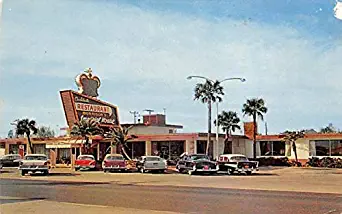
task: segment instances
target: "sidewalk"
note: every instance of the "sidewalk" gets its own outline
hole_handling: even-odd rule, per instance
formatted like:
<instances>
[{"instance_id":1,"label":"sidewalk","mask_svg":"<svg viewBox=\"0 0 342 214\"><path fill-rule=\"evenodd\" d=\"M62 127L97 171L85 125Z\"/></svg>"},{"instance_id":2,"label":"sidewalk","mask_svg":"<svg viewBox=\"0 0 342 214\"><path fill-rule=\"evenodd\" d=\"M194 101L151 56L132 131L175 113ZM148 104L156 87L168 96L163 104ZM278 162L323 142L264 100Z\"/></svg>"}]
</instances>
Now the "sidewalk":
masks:
<instances>
[{"instance_id":1,"label":"sidewalk","mask_svg":"<svg viewBox=\"0 0 342 214\"><path fill-rule=\"evenodd\" d=\"M176 214L173 212L160 211L137 209L107 206L95 205L80 204L63 202L56 202L52 201L40 200L20 202L13 202L18 199L13 198L9 198L8 201L14 200L12 203L6 203L0 205L0 209L1 213L10 213L33 214L39 214L48 212L50 214L72 213L75 214L91 214L95 213L108 214L113 214L111 213L120 214L134 213L143 214L159 214L163 213L168 214ZM3 197L0 196L0 198L5 198Z\"/></svg>"},{"instance_id":2,"label":"sidewalk","mask_svg":"<svg viewBox=\"0 0 342 214\"><path fill-rule=\"evenodd\" d=\"M289 191L323 193L333 193L342 194L342 169L296 168L280 168L268 169L264 168L256 174L251 176L239 175L229 176L225 175L207 176L190 176L186 174L180 174L169 171L170 174L142 174L133 172L125 173L105 173L101 171L79 172L75 172L68 169L53 169L50 176L41 176L37 175L21 177L18 171L9 171L0 174L0 178L5 178L31 180L44 180L53 181L76 182L96 182L130 185L143 185L166 186L206 187L215 188L251 189L260 190Z\"/></svg>"}]
</instances>

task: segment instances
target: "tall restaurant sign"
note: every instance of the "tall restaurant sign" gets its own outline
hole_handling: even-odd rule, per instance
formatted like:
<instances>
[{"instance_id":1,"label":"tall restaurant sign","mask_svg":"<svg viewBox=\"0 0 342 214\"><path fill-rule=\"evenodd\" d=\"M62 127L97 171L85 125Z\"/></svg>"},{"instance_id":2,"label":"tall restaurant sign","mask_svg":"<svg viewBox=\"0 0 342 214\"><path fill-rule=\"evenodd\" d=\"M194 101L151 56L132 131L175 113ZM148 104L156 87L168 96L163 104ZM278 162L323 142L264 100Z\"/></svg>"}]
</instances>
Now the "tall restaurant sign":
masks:
<instances>
[{"instance_id":1,"label":"tall restaurant sign","mask_svg":"<svg viewBox=\"0 0 342 214\"><path fill-rule=\"evenodd\" d=\"M100 79L96 76L92 74L91 68L88 68L82 73L77 76L75 80L79 90L78 92L68 90L60 92L64 110L65 112L67 123L70 128L77 122L84 118L93 118L99 122L100 126L105 126L112 127L119 126L118 112L117 107L111 104L102 101L96 98L98 95L98 89L100 86Z\"/></svg>"},{"instance_id":2,"label":"tall restaurant sign","mask_svg":"<svg viewBox=\"0 0 342 214\"><path fill-rule=\"evenodd\" d=\"M97 120L101 126L113 126L111 127L119 126L118 114L117 107L108 103L104 102L92 97L87 96L71 90L67 90L65 91L61 91L60 93L67 122L70 128L77 122L83 118L87 119L88 118L93 118Z\"/></svg>"}]
</instances>

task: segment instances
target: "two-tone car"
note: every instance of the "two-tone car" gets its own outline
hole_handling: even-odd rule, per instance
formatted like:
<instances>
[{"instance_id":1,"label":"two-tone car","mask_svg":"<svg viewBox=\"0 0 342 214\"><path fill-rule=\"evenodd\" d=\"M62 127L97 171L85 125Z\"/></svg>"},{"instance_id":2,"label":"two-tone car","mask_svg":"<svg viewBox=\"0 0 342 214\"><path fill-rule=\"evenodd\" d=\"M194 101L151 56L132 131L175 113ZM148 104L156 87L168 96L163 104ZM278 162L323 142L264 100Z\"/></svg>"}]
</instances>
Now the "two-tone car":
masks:
<instances>
[{"instance_id":1,"label":"two-tone car","mask_svg":"<svg viewBox=\"0 0 342 214\"><path fill-rule=\"evenodd\" d=\"M39 172L44 174L45 175L49 175L50 163L47 156L44 154L28 154L27 156L26 154L23 160L16 160L20 163L19 166L19 170L21 171L21 175L23 176L28 173L35 173Z\"/></svg>"},{"instance_id":2,"label":"two-tone car","mask_svg":"<svg viewBox=\"0 0 342 214\"><path fill-rule=\"evenodd\" d=\"M245 155L239 154L224 154L219 156L218 164L220 173L221 172L227 172L228 174L239 173L239 174L244 173L248 175L250 175L254 172L258 171L260 169L258 168L259 162L257 161L249 161L247 157Z\"/></svg>"},{"instance_id":3,"label":"two-tone car","mask_svg":"<svg viewBox=\"0 0 342 214\"><path fill-rule=\"evenodd\" d=\"M210 159L207 155L203 154L182 154L176 166L177 171L181 173L187 172L190 175L197 173L195 174L214 174L218 171L218 167L216 162L210 160Z\"/></svg>"},{"instance_id":4,"label":"two-tone car","mask_svg":"<svg viewBox=\"0 0 342 214\"><path fill-rule=\"evenodd\" d=\"M96 161L94 156L92 155L79 155L75 161L75 166L74 164L75 171L80 170L95 170L96 168Z\"/></svg>"},{"instance_id":5,"label":"two-tone car","mask_svg":"<svg viewBox=\"0 0 342 214\"><path fill-rule=\"evenodd\" d=\"M126 166L126 162L124 158L121 154L107 154L104 159L102 163L102 168L104 172L113 171L119 171L124 172L127 170Z\"/></svg>"},{"instance_id":6,"label":"two-tone car","mask_svg":"<svg viewBox=\"0 0 342 214\"><path fill-rule=\"evenodd\" d=\"M136 169L142 173L149 171L147 172L165 172L167 169L167 161L164 159L158 156L143 156L139 158L136 164Z\"/></svg>"}]
</instances>

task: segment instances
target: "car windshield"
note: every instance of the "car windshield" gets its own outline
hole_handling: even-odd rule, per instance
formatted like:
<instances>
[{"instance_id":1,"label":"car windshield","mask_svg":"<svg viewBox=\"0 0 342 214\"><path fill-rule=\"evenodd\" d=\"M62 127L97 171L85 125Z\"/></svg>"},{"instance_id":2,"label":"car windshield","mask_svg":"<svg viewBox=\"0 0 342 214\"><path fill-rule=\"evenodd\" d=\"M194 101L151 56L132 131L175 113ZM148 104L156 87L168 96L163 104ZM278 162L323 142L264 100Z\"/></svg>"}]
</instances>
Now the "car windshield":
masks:
<instances>
[{"instance_id":1,"label":"car windshield","mask_svg":"<svg viewBox=\"0 0 342 214\"><path fill-rule=\"evenodd\" d=\"M160 161L160 158L158 157L146 157L145 160L148 161Z\"/></svg>"},{"instance_id":2,"label":"car windshield","mask_svg":"<svg viewBox=\"0 0 342 214\"><path fill-rule=\"evenodd\" d=\"M205 159L209 159L208 156L204 155L195 155L190 157L192 161L193 160Z\"/></svg>"},{"instance_id":3,"label":"car windshield","mask_svg":"<svg viewBox=\"0 0 342 214\"><path fill-rule=\"evenodd\" d=\"M242 156L234 156L229 159L232 161L248 161L248 159L246 157Z\"/></svg>"},{"instance_id":4,"label":"car windshield","mask_svg":"<svg viewBox=\"0 0 342 214\"><path fill-rule=\"evenodd\" d=\"M90 156L79 156L78 159L81 160L94 160L94 157Z\"/></svg>"},{"instance_id":5,"label":"car windshield","mask_svg":"<svg viewBox=\"0 0 342 214\"><path fill-rule=\"evenodd\" d=\"M125 159L121 156L109 156L105 159L108 160L123 160Z\"/></svg>"},{"instance_id":6,"label":"car windshield","mask_svg":"<svg viewBox=\"0 0 342 214\"><path fill-rule=\"evenodd\" d=\"M45 156L27 156L26 155L25 160L47 160L47 157Z\"/></svg>"}]
</instances>

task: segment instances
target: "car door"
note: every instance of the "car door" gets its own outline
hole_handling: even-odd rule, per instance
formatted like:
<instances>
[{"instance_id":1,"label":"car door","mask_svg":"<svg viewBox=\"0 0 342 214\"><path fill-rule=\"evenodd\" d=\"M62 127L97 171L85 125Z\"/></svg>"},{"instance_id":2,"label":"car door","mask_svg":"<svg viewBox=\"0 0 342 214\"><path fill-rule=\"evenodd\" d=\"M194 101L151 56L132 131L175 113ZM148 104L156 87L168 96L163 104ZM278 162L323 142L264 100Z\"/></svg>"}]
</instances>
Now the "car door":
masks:
<instances>
[{"instance_id":1,"label":"car door","mask_svg":"<svg viewBox=\"0 0 342 214\"><path fill-rule=\"evenodd\" d=\"M181 169L185 169L185 161L187 156L183 156L179 161L178 164L178 168Z\"/></svg>"}]
</instances>

